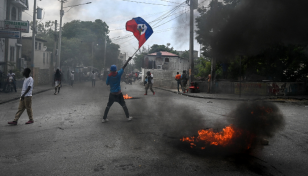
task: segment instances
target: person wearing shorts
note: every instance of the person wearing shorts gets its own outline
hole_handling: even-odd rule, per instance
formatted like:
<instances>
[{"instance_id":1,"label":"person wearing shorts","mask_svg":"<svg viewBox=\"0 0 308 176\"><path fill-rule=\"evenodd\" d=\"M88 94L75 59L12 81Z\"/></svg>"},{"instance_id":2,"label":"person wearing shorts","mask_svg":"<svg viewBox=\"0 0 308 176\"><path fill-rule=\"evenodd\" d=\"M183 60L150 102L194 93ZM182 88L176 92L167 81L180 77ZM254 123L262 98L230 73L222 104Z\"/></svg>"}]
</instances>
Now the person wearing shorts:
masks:
<instances>
[{"instance_id":1,"label":"person wearing shorts","mask_svg":"<svg viewBox=\"0 0 308 176\"><path fill-rule=\"evenodd\" d=\"M60 92L61 82L61 74L59 69L57 69L55 74L54 77L55 87L55 91L54 95L58 95L56 94Z\"/></svg>"}]
</instances>

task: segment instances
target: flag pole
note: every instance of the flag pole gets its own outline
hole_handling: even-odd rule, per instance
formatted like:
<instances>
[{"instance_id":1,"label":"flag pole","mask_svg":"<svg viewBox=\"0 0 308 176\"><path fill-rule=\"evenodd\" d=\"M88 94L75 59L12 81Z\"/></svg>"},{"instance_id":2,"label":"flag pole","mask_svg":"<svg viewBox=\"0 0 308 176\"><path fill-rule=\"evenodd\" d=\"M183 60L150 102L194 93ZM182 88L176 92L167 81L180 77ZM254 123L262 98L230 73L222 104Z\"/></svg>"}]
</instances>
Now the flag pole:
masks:
<instances>
[{"instance_id":1,"label":"flag pole","mask_svg":"<svg viewBox=\"0 0 308 176\"><path fill-rule=\"evenodd\" d=\"M134 57L134 56L140 49L139 47L137 51L136 49L136 52L130 57Z\"/></svg>"}]
</instances>

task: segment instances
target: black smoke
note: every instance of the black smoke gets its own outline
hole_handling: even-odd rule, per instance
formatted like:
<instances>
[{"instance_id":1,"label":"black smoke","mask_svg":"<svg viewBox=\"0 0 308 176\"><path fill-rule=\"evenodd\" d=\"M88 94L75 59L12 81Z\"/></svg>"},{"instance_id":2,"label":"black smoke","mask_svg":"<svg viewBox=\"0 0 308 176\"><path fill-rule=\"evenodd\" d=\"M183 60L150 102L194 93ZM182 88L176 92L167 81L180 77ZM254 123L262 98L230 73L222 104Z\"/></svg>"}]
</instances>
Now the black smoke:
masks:
<instances>
[{"instance_id":1,"label":"black smoke","mask_svg":"<svg viewBox=\"0 0 308 176\"><path fill-rule=\"evenodd\" d=\"M298 0L241 0L234 4L234 7L226 8L232 5L225 4L224 7L216 6L211 7L208 13L216 12L211 17L211 19L206 19L205 23L213 21L217 21L213 27L212 37L210 37L210 41L202 41L205 42L209 42L214 56L221 56L241 54L252 55L258 54L261 51L273 45L279 44L288 45L307 45L308 37L307 29L308 31L308 9L307 11L308 1ZM202 35L203 32L207 33L210 31L202 30L202 25L198 35ZM227 13L222 17L222 13Z\"/></svg>"},{"instance_id":2,"label":"black smoke","mask_svg":"<svg viewBox=\"0 0 308 176\"><path fill-rule=\"evenodd\" d=\"M200 141L195 141L196 146L191 149L189 148L191 147L189 142L182 142L181 147L185 147L191 150L200 152L204 154L217 155L219 156L224 155L228 155L238 153L250 153L257 149L262 147L262 141L266 140L270 140L278 131L283 129L285 125L285 121L283 115L279 109L275 104L268 102L245 102L238 104L238 106L227 115L225 121L217 125L212 128L214 132L219 132L227 126L231 126L235 131L234 137L229 142L226 146L217 145L212 145L208 142ZM200 123L194 125L200 129L196 129L194 136L197 137L198 135L197 131L203 129L209 129L205 127L200 128ZM222 128L221 124L226 124ZM192 125L190 123L190 128ZM188 136L182 135L186 137Z\"/></svg>"}]
</instances>

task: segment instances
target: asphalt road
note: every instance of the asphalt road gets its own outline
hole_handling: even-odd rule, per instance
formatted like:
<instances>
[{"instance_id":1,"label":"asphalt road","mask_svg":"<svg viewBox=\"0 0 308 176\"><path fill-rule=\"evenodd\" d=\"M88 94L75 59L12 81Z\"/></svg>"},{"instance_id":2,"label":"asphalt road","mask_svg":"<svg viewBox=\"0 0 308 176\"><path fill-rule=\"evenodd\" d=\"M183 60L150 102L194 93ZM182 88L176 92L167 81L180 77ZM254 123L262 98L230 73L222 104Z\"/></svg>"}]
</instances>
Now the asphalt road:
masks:
<instances>
[{"instance_id":1,"label":"asphalt road","mask_svg":"<svg viewBox=\"0 0 308 176\"><path fill-rule=\"evenodd\" d=\"M127 123L123 110L119 104L114 104L110 110L108 123L101 123L103 112L107 103L109 93L108 88L100 81L94 89L89 81L86 85L76 84L73 88L64 86L59 95L54 95L52 90L33 96L33 110L35 123L30 125L23 124L28 120L26 112L22 115L17 126L8 126L7 122L13 120L18 106L18 101L8 103L0 105L0 175L137 175L272 175L306 175L308 171L308 119L307 114L308 110L303 103L276 103L285 116L286 124L284 130L278 132L273 138L269 139L269 145L257 149L250 154L238 154L223 156L218 153L206 154L196 152L178 140L183 136L191 135L199 129L229 125L225 118L240 102L230 101L198 99L178 95L160 90L156 90L156 95L144 95L143 87L136 85L122 85L122 92L137 99L125 100L133 120Z\"/></svg>"}]
</instances>

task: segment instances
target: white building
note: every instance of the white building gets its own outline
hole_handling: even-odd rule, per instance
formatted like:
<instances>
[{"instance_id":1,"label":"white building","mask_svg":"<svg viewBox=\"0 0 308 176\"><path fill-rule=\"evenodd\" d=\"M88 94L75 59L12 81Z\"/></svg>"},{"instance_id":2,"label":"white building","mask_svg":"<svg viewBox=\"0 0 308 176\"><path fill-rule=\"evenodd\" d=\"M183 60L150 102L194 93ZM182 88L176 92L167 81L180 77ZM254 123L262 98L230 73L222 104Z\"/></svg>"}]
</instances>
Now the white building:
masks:
<instances>
[{"instance_id":1,"label":"white building","mask_svg":"<svg viewBox=\"0 0 308 176\"><path fill-rule=\"evenodd\" d=\"M144 68L147 69L169 70L179 71L188 70L189 68L189 63L188 59L181 58L177 55L169 52L163 51L159 51L161 52L152 53L145 56L144 61Z\"/></svg>"},{"instance_id":2,"label":"white building","mask_svg":"<svg viewBox=\"0 0 308 176\"><path fill-rule=\"evenodd\" d=\"M35 54L34 60L32 63L32 60L27 63L29 65L26 67L30 67L30 63L33 70L33 77L36 81L35 82L36 85L50 84L52 80L53 69L55 64L53 61L52 57L52 53L49 51L47 51L47 47L44 45L47 41L43 40L39 38L36 38L35 43ZM32 37L22 37L22 46L23 44L22 51L23 55L21 56L26 60L30 60L32 51L32 44L31 46L32 41Z\"/></svg>"},{"instance_id":3,"label":"white building","mask_svg":"<svg viewBox=\"0 0 308 176\"><path fill-rule=\"evenodd\" d=\"M0 70L5 71L10 70L8 69L20 68L21 60L21 52L22 48L21 39L17 39L1 38L0 36ZM0 30L4 30L4 20L15 21L22 21L22 12L26 10L28 10L28 0L0 0Z\"/></svg>"}]
</instances>

